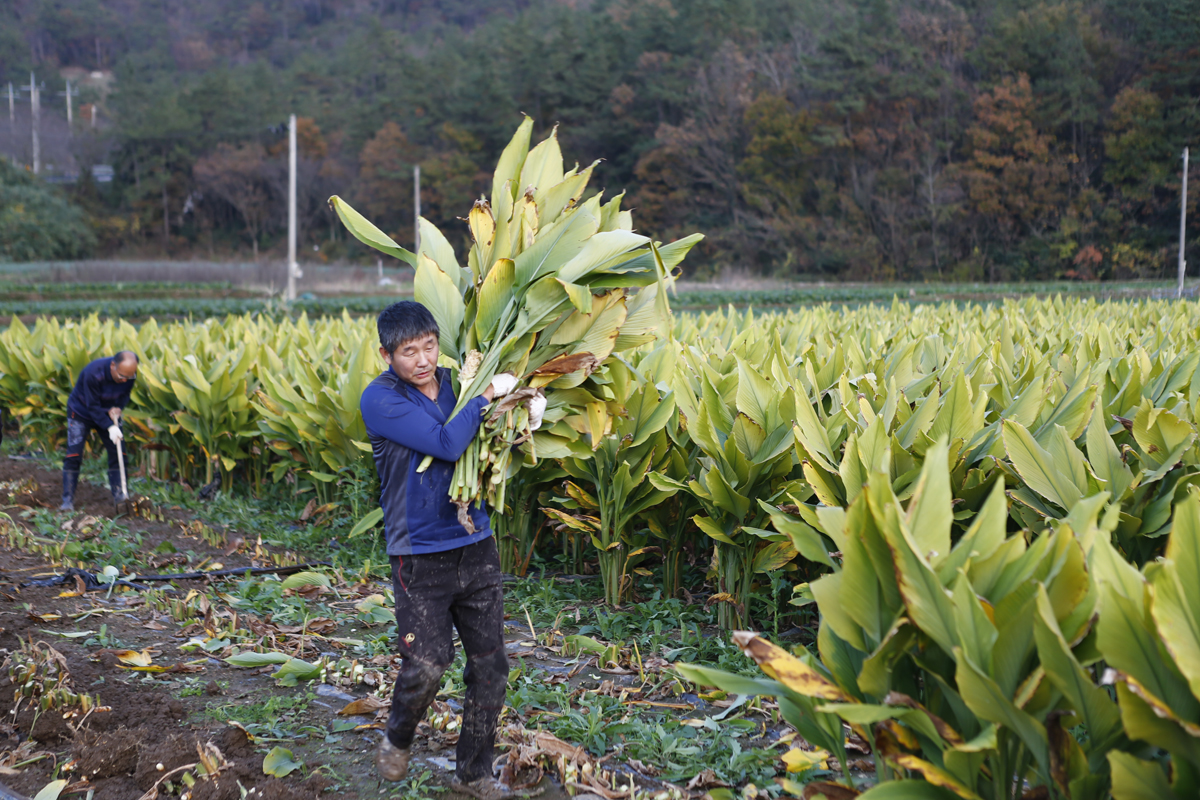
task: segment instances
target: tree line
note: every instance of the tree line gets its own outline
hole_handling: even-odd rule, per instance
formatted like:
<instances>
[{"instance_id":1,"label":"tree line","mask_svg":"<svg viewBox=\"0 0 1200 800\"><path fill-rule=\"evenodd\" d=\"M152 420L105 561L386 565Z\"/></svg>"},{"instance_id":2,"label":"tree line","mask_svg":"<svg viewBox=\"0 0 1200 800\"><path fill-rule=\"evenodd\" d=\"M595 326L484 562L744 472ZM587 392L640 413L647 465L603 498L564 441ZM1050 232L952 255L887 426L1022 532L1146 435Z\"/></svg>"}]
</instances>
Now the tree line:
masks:
<instances>
[{"instance_id":1,"label":"tree line","mask_svg":"<svg viewBox=\"0 0 1200 800\"><path fill-rule=\"evenodd\" d=\"M142 0L0 0L6 23L0 35L0 81L71 66L114 71L113 92L97 98L103 125L79 131L78 159L107 159L116 169L112 184L76 183L69 198L86 212L97 252L248 255L279 246L285 225L286 114L300 115L300 220L305 250L318 258L365 258L368 254L339 230L323 200L334 192L347 197L404 245L412 242L412 167L422 166L422 212L444 230L465 237L464 213L490 179L486 171L526 112L544 137L556 124L568 160L602 158L594 184L625 193L643 231L667 240L698 229L708 236L688 264L696 278L730 270L757 275L838 280L985 280L1155 278L1174 272L1178 239L1181 154L1200 123L1200 16L1187 0L574 0L356 0L196 0L187 4Z\"/></svg>"}]
</instances>

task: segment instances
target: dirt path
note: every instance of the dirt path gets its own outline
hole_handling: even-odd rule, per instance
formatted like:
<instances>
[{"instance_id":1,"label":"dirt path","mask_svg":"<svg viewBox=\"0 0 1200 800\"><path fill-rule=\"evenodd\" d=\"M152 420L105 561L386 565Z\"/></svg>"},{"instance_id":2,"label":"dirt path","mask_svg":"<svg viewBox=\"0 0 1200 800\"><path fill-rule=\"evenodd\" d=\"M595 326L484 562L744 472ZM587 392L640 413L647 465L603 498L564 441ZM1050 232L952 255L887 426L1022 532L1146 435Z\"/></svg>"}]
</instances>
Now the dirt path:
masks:
<instances>
[{"instance_id":1,"label":"dirt path","mask_svg":"<svg viewBox=\"0 0 1200 800\"><path fill-rule=\"evenodd\" d=\"M384 785L376 777L372 758L381 725L378 712L349 718L337 715L350 701L384 693L367 684L333 686L315 681L280 688L270 675L278 666L240 670L194 646L197 639L218 639L227 630L246 627L304 659L344 655L347 637L359 636L352 616L322 622L319 630L296 629L221 603L223 584L210 587L203 581L177 581L175 591L143 594L127 590L78 594L74 585L18 588L32 577L62 571L46 554L48 539L30 523L74 520L64 544L88 537L87 519L98 530L113 516L113 505L106 489L81 482L75 515L51 516L36 510L58 507L60 477L29 460L0 458L0 508L16 522L9 526L8 543L24 546L0 548L0 647L13 663L41 659L38 681L49 687L47 674L66 673L74 695L90 695L103 708L86 715L78 704L39 710L37 698L13 698L21 689L7 673L0 681L0 782L31 797L55 775L70 781L71 796L136 800L158 784L161 798L190 796L193 800L240 800L246 796L287 800L337 795L346 798L435 796L457 800L447 789L454 733L426 728L414 751L414 774L430 771L426 786ZM238 533L200 527L183 509L152 509L139 518L121 518L119 523L141 537L146 562L168 573L219 560L226 567L272 565L268 554L238 543ZM175 769L198 762L197 747L212 744L223 762L215 780L197 779L190 792ZM282 779L263 774L264 755L278 745L304 765ZM142 672L119 660L122 650L146 655L152 666ZM339 593L352 605L384 587L363 585ZM394 675L395 663L381 655L373 661L379 676ZM541 797L565 798L555 786Z\"/></svg>"}]
</instances>

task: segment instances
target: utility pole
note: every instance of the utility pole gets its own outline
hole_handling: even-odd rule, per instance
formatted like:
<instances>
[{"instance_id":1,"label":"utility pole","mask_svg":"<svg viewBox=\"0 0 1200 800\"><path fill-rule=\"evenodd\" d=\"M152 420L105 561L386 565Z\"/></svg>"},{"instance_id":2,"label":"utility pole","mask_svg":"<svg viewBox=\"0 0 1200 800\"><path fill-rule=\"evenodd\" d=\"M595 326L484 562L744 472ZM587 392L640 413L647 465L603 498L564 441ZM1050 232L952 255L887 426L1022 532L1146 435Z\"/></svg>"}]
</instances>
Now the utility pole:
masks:
<instances>
[{"instance_id":1,"label":"utility pole","mask_svg":"<svg viewBox=\"0 0 1200 800\"><path fill-rule=\"evenodd\" d=\"M1183 162L1180 228L1178 264L1178 289L1177 296L1182 299L1186 266L1185 253L1185 230L1186 218L1187 184L1189 157L1188 147L1183 149Z\"/></svg>"},{"instance_id":2,"label":"utility pole","mask_svg":"<svg viewBox=\"0 0 1200 800\"><path fill-rule=\"evenodd\" d=\"M15 121L15 96L14 87L11 80L8 85L9 114L10 120L10 134L15 145L17 135ZM11 163L14 168L18 167L18 160L14 147L14 151L10 158Z\"/></svg>"},{"instance_id":3,"label":"utility pole","mask_svg":"<svg viewBox=\"0 0 1200 800\"><path fill-rule=\"evenodd\" d=\"M93 102L90 106L91 128L95 129L96 125L96 103Z\"/></svg>"},{"instance_id":4,"label":"utility pole","mask_svg":"<svg viewBox=\"0 0 1200 800\"><path fill-rule=\"evenodd\" d=\"M420 164L414 165L414 252L420 252L420 227L421 205L420 178Z\"/></svg>"},{"instance_id":5,"label":"utility pole","mask_svg":"<svg viewBox=\"0 0 1200 800\"><path fill-rule=\"evenodd\" d=\"M73 112L71 94L71 85L69 79L66 82L66 109L68 125L69 130L72 126L73 120Z\"/></svg>"},{"instance_id":6,"label":"utility pole","mask_svg":"<svg viewBox=\"0 0 1200 800\"><path fill-rule=\"evenodd\" d=\"M34 74L31 72L30 80L31 102L32 159L32 170L34 174L40 174L40 142L39 135L40 113L40 100Z\"/></svg>"},{"instance_id":7,"label":"utility pole","mask_svg":"<svg viewBox=\"0 0 1200 800\"><path fill-rule=\"evenodd\" d=\"M16 138L15 117L15 107L14 88L11 80L8 84L8 98L10 125L10 134L15 142ZM11 162L14 167L18 166L15 151L11 158Z\"/></svg>"},{"instance_id":8,"label":"utility pole","mask_svg":"<svg viewBox=\"0 0 1200 800\"><path fill-rule=\"evenodd\" d=\"M289 118L288 134L289 138L289 173L288 196L288 266L287 297L288 303L296 300L296 287L295 283L298 272L298 265L296 261L296 234L297 212L296 204L297 182L297 146L296 117L293 113Z\"/></svg>"}]
</instances>

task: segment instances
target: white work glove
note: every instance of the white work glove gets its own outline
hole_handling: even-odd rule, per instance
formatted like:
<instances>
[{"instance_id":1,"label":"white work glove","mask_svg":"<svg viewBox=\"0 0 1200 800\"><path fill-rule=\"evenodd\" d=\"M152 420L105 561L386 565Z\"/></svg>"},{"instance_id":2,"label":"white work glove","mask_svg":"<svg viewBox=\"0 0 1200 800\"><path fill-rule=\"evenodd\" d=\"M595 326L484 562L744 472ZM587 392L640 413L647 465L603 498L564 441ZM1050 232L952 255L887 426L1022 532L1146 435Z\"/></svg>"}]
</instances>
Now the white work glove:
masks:
<instances>
[{"instance_id":1,"label":"white work glove","mask_svg":"<svg viewBox=\"0 0 1200 800\"><path fill-rule=\"evenodd\" d=\"M108 428L108 434L111 441L116 444L122 441L124 437L123 434L118 426L115 424Z\"/></svg>"},{"instance_id":2,"label":"white work glove","mask_svg":"<svg viewBox=\"0 0 1200 800\"><path fill-rule=\"evenodd\" d=\"M491 382L491 386L493 390L493 399L498 399L510 393L516 388L517 382L517 378L513 375L509 373L501 373L494 376Z\"/></svg>"},{"instance_id":3,"label":"white work glove","mask_svg":"<svg viewBox=\"0 0 1200 800\"><path fill-rule=\"evenodd\" d=\"M531 431L539 429L542 423L544 414L547 406L547 398L540 394L530 399L529 404L529 426Z\"/></svg>"}]
</instances>

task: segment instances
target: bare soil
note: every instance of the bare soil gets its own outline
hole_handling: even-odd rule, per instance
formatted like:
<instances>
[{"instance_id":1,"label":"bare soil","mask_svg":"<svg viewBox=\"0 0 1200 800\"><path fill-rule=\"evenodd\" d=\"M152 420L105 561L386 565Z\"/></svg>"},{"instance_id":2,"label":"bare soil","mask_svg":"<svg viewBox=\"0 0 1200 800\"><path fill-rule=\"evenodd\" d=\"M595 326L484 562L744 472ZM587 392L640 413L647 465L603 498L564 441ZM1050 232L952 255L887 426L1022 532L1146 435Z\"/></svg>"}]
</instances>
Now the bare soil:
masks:
<instances>
[{"instance_id":1,"label":"bare soil","mask_svg":"<svg viewBox=\"0 0 1200 800\"><path fill-rule=\"evenodd\" d=\"M382 782L375 773L372 755L381 735L377 728L334 733L332 724L346 703L367 693L310 685L280 689L264 670L237 669L200 653L181 653L177 647L188 640L188 633L168 615L149 607L138 592L74 594L72 586L19 587L33 577L62 571L40 557L0 546L0 658L32 643L44 643L63 655L76 693L94 695L107 710L67 719L58 708L37 713L29 699L17 705L9 674L0 674L0 764L17 764L44 752L51 755L0 774L0 780L14 791L31 797L50 781L57 765L77 798L94 789L95 799L137 800L173 769L197 762L197 745L213 744L228 764L214 781L198 780L191 791L192 800L241 800L243 789L270 800L300 800L337 795L347 799L396 796L396 785ZM315 689L316 695L295 721L310 731L309 737L281 741L253 740L223 717L240 706L258 704L275 695L295 698ZM228 567L253 565L248 553L226 553L187 532L191 514L180 509L158 509L164 519L125 518L121 522L142 535L148 549L170 540L178 550L221 560ZM0 508L20 524L20 511L31 508L57 508L61 491L61 476L30 460L0 457L0 483L20 481L29 489ZM108 638L123 648L155 652L154 664L173 666L177 671L151 673L134 671L119 661L109 649L60 635L96 629L106 624ZM432 769L435 784L448 785L453 749L445 736L428 730L414 745L413 772ZM107 488L80 482L76 512L110 518L115 511ZM263 773L263 757L276 743L291 750L306 765L280 780ZM203 581L178 581L179 594L204 586ZM557 787L547 787L546 799L566 797ZM439 786L443 800L462 800L460 796ZM187 571L187 564L163 568L166 573ZM350 632L333 631L326 636L354 636ZM179 797L162 787L160 797ZM94 614L76 622L70 615ZM238 532L226 531L231 542ZM325 730L325 739L311 733Z\"/></svg>"}]
</instances>

